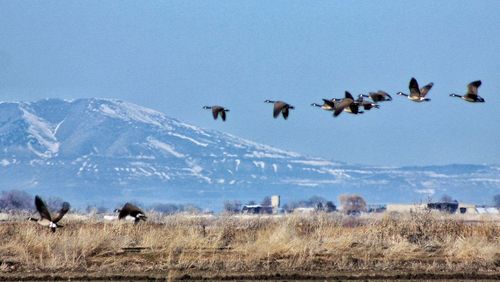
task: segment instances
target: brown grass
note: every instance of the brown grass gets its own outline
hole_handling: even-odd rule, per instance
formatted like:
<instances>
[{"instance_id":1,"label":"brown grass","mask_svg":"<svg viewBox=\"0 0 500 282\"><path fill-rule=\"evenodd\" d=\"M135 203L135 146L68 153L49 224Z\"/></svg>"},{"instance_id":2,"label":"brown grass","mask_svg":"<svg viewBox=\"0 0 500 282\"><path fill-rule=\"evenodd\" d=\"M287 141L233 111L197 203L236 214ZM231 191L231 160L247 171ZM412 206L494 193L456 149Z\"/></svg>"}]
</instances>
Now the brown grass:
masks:
<instances>
[{"instance_id":1,"label":"brown grass","mask_svg":"<svg viewBox=\"0 0 500 282\"><path fill-rule=\"evenodd\" d=\"M277 217L254 217L224 216L209 218L178 215L165 217L156 217L152 221L135 225L128 222L100 222L94 219L86 221L63 219L65 227L53 233L31 222L20 221L0 224L0 278L2 273L52 273L58 271L77 273L159 273L169 271L180 273L203 273L212 276L231 273L272 273L276 274L297 273L361 272L378 273L386 271L415 273L478 272L500 274L500 224L493 220L483 220L468 222L459 217L430 213L392 214L354 218L336 214L319 214L310 215L292 215ZM140 253L124 252L124 247L146 247Z\"/></svg>"}]
</instances>

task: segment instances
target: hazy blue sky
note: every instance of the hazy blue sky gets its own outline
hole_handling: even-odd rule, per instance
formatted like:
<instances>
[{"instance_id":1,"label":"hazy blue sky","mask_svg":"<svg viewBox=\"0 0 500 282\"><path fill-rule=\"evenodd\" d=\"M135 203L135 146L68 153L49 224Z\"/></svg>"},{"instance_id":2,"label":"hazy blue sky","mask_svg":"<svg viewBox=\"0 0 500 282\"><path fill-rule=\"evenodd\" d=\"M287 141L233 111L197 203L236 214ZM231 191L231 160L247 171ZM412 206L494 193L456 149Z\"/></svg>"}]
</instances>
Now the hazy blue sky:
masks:
<instances>
[{"instance_id":1,"label":"hazy blue sky","mask_svg":"<svg viewBox=\"0 0 500 282\"><path fill-rule=\"evenodd\" d=\"M91 97L118 98L162 111L172 117L200 126L227 132L263 143L313 156L320 156L340 161L381 165L415 165L458 163L500 163L500 1L177 1L0 1L0 100L30 100L51 97L68 98ZM346 114L334 119L331 114L310 106L311 102L320 102L321 98L340 97L349 89L353 94L382 89L392 94L407 89L409 80L413 75L422 85L431 81L435 84L429 95L431 102L418 104L394 95L394 101L382 104L380 109L357 116ZM488 101L484 104L471 104L448 96L450 92L465 93L466 84L477 79L484 81L479 93ZM288 121L272 119L272 105L262 103L267 98L284 100L296 106ZM221 104L231 109L226 123L214 122L202 105Z\"/></svg>"}]
</instances>

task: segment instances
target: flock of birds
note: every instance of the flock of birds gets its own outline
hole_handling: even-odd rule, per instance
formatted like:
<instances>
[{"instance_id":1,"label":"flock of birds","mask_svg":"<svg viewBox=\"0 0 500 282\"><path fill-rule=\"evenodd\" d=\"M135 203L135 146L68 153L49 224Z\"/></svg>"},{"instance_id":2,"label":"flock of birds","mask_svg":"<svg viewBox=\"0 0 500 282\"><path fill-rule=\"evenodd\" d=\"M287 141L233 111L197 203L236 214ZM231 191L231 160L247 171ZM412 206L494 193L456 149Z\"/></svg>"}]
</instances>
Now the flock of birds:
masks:
<instances>
[{"instance_id":1,"label":"flock of birds","mask_svg":"<svg viewBox=\"0 0 500 282\"><path fill-rule=\"evenodd\" d=\"M42 199L37 195L35 197L35 206L41 218L35 218L29 217L28 220L36 222L40 225L49 228L53 232L55 232L57 228L64 227L58 223L70 209L70 204L67 202L63 202L62 206L57 215L53 216ZM134 219L134 223L137 224L141 220L146 221L147 217L141 209L134 205L130 203L126 203L121 209L115 209L114 212L118 214L118 220L124 219L128 217L132 217Z\"/></svg>"},{"instance_id":2,"label":"flock of birds","mask_svg":"<svg viewBox=\"0 0 500 282\"><path fill-rule=\"evenodd\" d=\"M373 108L379 108L378 102L391 101L392 97L386 92L380 90L376 92L371 92L367 95L361 93L356 99L347 91L345 91L345 97L341 98L323 99L323 104L312 103L311 106L318 107L326 111L333 111L333 116L336 117L344 111L353 114L360 114ZM409 85L409 94L401 92L395 94L406 97L410 100L416 102L426 102L432 100L426 97L433 86L432 81L420 89L416 78L411 78ZM478 95L478 89L481 84L481 80L471 82L467 86L467 91L464 95L460 95L453 93L449 95L452 97L458 97L468 102L477 103L486 102L483 98ZM289 117L290 110L294 109L294 106L282 101L265 100L264 102L274 104L273 113L273 117L276 118L281 114L285 120ZM223 121L226 121L226 112L231 111L225 107L214 105L216 106L204 106L203 109L207 109L212 111L212 115L215 120L220 116ZM364 99L369 97L371 101Z\"/></svg>"},{"instance_id":3,"label":"flock of birds","mask_svg":"<svg viewBox=\"0 0 500 282\"><path fill-rule=\"evenodd\" d=\"M311 105L327 111L333 111L333 116L336 117L344 111L353 114L359 114L367 110L374 108L379 108L378 102L391 101L392 97L386 92L380 90L376 92L371 92L367 95L361 94L356 99L346 90L344 98L323 99L323 104L312 103ZM53 233L58 228L63 226L58 223L70 209L70 204L64 201L57 215L53 216L41 198L37 195L35 198L35 205L40 217L38 220L29 216L28 220L35 221L39 224L49 228ZM411 78L409 85L409 94L398 92L397 95L404 96L415 102L426 102L431 100L427 96L433 85L432 81L420 89L416 78ZM114 212L118 213L119 220L129 217L133 218L136 224L141 220L145 221L147 217L141 209L131 203L127 203L120 209L116 209ZM452 97L458 97L468 102L479 103L486 101L477 94L482 81L478 80L468 84L467 91L464 95L460 95L453 93L449 95ZM265 100L264 102L274 104L273 113L273 118L278 118L280 113L286 121L294 106L282 101ZM220 116L224 122L226 119L226 113L230 110L221 106L205 106L202 108L211 110L215 120ZM371 101L364 100L370 97Z\"/></svg>"}]
</instances>

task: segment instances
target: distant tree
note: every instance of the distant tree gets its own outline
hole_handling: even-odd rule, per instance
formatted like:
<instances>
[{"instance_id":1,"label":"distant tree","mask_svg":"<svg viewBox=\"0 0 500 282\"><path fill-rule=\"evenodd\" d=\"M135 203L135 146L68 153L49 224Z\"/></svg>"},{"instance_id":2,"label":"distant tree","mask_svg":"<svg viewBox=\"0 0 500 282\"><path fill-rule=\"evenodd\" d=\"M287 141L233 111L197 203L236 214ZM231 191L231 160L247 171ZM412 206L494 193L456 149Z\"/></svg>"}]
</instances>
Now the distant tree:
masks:
<instances>
[{"instance_id":1,"label":"distant tree","mask_svg":"<svg viewBox=\"0 0 500 282\"><path fill-rule=\"evenodd\" d=\"M253 200L249 200L251 201L247 202L247 205L256 205L256 202Z\"/></svg>"},{"instance_id":2,"label":"distant tree","mask_svg":"<svg viewBox=\"0 0 500 282\"><path fill-rule=\"evenodd\" d=\"M354 214L358 214L361 212L366 211L366 203L364 199L360 196L358 195L350 195L344 194L339 196L339 200L342 207L342 209L345 213L350 215Z\"/></svg>"},{"instance_id":3,"label":"distant tree","mask_svg":"<svg viewBox=\"0 0 500 282\"><path fill-rule=\"evenodd\" d=\"M454 199L450 196L446 194L445 194L441 196L440 201L441 202L447 203L451 203L454 202Z\"/></svg>"},{"instance_id":4,"label":"distant tree","mask_svg":"<svg viewBox=\"0 0 500 282\"><path fill-rule=\"evenodd\" d=\"M264 197L261 203L262 206L271 206L272 203L271 198L272 197L267 196L265 197Z\"/></svg>"},{"instance_id":5,"label":"distant tree","mask_svg":"<svg viewBox=\"0 0 500 282\"><path fill-rule=\"evenodd\" d=\"M498 194L494 196L494 203L495 207L500 208L500 194Z\"/></svg>"},{"instance_id":6,"label":"distant tree","mask_svg":"<svg viewBox=\"0 0 500 282\"><path fill-rule=\"evenodd\" d=\"M326 203L327 200L323 197L319 196L311 196L306 202L306 206L311 207L315 207L319 204L322 203L320 204Z\"/></svg>"},{"instance_id":7,"label":"distant tree","mask_svg":"<svg viewBox=\"0 0 500 282\"><path fill-rule=\"evenodd\" d=\"M324 211L324 207L322 203L320 202L318 202L315 207L315 210L318 211Z\"/></svg>"},{"instance_id":8,"label":"distant tree","mask_svg":"<svg viewBox=\"0 0 500 282\"><path fill-rule=\"evenodd\" d=\"M34 209L34 197L26 192L21 190L12 190L8 191L3 191L0 195L0 210L9 211L18 211L23 210L25 211Z\"/></svg>"},{"instance_id":9,"label":"distant tree","mask_svg":"<svg viewBox=\"0 0 500 282\"><path fill-rule=\"evenodd\" d=\"M332 212L336 211L336 207L333 203L332 201L327 201L325 204L324 208L325 212Z\"/></svg>"},{"instance_id":10,"label":"distant tree","mask_svg":"<svg viewBox=\"0 0 500 282\"><path fill-rule=\"evenodd\" d=\"M234 200L230 201L225 201L224 204L224 211L231 213L236 213L240 212L241 208L241 202L237 200Z\"/></svg>"}]
</instances>

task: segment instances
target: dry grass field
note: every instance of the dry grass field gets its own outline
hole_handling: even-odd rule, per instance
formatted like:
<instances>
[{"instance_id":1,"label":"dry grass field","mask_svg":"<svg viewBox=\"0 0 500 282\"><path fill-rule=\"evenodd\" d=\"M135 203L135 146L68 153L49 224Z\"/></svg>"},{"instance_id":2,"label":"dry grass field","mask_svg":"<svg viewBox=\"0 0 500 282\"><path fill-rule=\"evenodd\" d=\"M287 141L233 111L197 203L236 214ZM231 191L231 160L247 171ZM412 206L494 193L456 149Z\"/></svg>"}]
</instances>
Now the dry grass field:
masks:
<instances>
[{"instance_id":1,"label":"dry grass field","mask_svg":"<svg viewBox=\"0 0 500 282\"><path fill-rule=\"evenodd\" d=\"M333 277L364 278L368 277L377 278L391 277L396 278L429 277L454 278L458 277L500 279L500 224L498 217L483 217L472 220L458 216L428 213L370 215L355 218L337 214L318 213L310 215L264 216L224 216L210 217L181 215L161 217L152 215L148 222L135 225L128 222L103 222L96 219L82 220L72 219L70 215L61 222L66 226L54 233L31 222L20 221L0 223L0 279L95 278L129 279L216 278L324 278Z\"/></svg>"}]
</instances>

